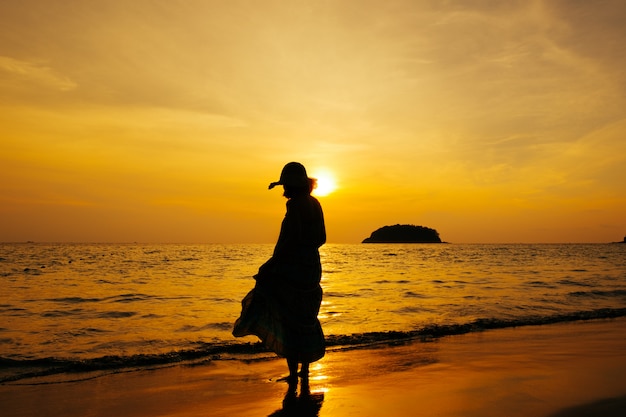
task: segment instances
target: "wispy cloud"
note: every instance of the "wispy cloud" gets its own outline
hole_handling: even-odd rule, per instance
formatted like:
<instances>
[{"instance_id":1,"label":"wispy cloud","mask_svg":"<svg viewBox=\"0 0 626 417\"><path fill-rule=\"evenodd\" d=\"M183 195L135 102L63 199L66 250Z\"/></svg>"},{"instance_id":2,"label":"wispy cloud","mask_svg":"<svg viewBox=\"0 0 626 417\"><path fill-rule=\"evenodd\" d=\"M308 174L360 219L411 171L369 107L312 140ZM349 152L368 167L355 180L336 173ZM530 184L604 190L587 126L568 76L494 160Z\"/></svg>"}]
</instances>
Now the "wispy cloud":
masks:
<instances>
[{"instance_id":1,"label":"wispy cloud","mask_svg":"<svg viewBox=\"0 0 626 417\"><path fill-rule=\"evenodd\" d=\"M20 81L38 85L39 86L62 91L70 91L77 88L77 84L67 77L57 74L54 69L41 63L24 61L5 56L0 56L0 74L11 77L16 78Z\"/></svg>"}]
</instances>

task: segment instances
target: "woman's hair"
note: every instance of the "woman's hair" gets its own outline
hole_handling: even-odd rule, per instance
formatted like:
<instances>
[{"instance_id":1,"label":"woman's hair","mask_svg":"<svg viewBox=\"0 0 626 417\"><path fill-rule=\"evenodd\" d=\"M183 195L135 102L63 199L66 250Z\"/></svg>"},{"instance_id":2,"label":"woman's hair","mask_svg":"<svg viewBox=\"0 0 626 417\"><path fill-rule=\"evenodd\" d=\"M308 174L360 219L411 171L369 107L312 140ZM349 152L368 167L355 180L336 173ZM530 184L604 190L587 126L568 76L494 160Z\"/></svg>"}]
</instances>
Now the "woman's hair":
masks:
<instances>
[{"instance_id":1,"label":"woman's hair","mask_svg":"<svg viewBox=\"0 0 626 417\"><path fill-rule=\"evenodd\" d=\"M315 189L317 184L317 180L312 178L308 178L308 186L290 186L284 185L284 191L283 196L289 199L301 194L309 195Z\"/></svg>"}]
</instances>

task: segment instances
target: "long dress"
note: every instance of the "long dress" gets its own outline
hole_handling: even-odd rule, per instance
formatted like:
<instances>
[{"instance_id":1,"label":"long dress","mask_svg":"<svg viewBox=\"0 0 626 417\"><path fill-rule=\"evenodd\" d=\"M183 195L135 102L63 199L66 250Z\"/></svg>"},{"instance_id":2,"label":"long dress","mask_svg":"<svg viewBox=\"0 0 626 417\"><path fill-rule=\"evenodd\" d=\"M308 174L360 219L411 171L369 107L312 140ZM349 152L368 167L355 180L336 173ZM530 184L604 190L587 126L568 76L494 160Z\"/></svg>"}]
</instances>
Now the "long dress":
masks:
<instances>
[{"instance_id":1,"label":"long dress","mask_svg":"<svg viewBox=\"0 0 626 417\"><path fill-rule=\"evenodd\" d=\"M324 335L318 317L322 298L321 277L321 264L318 248L325 243L326 236L323 212L318 200L309 195L300 195L287 200L287 211L282 223L279 237L272 256L264 265L259 268L259 274L255 275L256 285L242 301L242 311L234 326L233 335L237 337L252 335L259 337L265 346L280 356L303 362L313 362L322 358L325 353Z\"/></svg>"}]
</instances>

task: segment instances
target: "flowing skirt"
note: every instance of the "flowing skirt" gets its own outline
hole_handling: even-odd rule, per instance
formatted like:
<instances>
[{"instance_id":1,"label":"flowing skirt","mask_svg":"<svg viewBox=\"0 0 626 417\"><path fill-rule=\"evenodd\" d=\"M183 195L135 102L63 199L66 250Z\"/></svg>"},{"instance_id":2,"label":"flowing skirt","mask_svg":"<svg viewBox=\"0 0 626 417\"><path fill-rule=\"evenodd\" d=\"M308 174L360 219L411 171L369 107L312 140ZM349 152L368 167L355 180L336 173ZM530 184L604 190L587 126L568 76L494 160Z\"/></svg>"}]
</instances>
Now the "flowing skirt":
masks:
<instances>
[{"instance_id":1,"label":"flowing skirt","mask_svg":"<svg viewBox=\"0 0 626 417\"><path fill-rule=\"evenodd\" d=\"M322 297L322 290L319 284L305 288L298 288L292 285L289 281L278 276L271 276L262 280L258 280L255 286L245 297L242 301L242 311L240 317L236 320L233 331L234 337L242 337L248 335L255 335L260 338L265 347L271 350L280 356L307 363L317 361L325 355L325 345L323 332L317 316L320 308Z\"/></svg>"}]
</instances>

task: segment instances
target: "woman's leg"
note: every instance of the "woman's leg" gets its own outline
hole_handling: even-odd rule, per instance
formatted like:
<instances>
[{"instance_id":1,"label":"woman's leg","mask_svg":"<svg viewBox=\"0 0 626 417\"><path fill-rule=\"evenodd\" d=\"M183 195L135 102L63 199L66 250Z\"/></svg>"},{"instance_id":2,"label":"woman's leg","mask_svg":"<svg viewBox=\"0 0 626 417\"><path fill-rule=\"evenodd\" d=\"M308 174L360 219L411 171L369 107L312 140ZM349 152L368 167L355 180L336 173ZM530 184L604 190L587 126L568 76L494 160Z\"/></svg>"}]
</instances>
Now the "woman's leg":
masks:
<instances>
[{"instance_id":1,"label":"woman's leg","mask_svg":"<svg viewBox=\"0 0 626 417\"><path fill-rule=\"evenodd\" d=\"M292 358L287 358L287 363L289 371L289 380L293 380L297 381L298 367L298 362L296 359Z\"/></svg>"},{"instance_id":2,"label":"woman's leg","mask_svg":"<svg viewBox=\"0 0 626 417\"><path fill-rule=\"evenodd\" d=\"M300 377L304 380L308 380L309 376L309 363L307 362L302 362Z\"/></svg>"}]
</instances>

